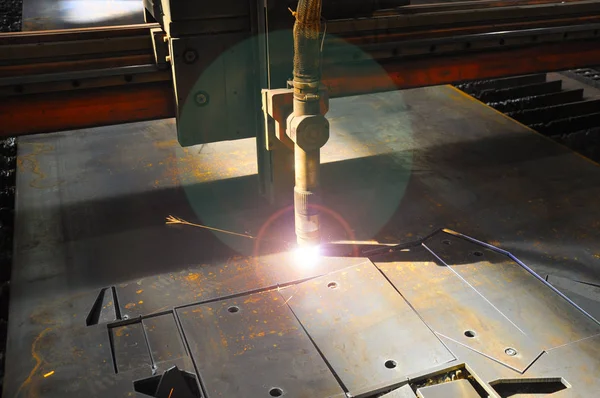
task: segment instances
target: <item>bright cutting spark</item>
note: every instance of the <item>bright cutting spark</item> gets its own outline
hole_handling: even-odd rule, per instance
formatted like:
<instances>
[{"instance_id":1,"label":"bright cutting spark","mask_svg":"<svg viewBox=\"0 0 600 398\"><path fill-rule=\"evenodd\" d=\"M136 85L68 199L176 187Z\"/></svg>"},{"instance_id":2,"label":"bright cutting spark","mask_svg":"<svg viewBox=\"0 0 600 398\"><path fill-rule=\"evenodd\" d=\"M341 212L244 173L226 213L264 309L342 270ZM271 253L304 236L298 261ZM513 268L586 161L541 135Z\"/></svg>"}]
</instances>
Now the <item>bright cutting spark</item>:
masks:
<instances>
[{"instance_id":1,"label":"bright cutting spark","mask_svg":"<svg viewBox=\"0 0 600 398\"><path fill-rule=\"evenodd\" d=\"M321 257L320 248L318 245L313 246L309 246L299 247L293 250L293 255L294 261L296 264L305 268L311 268L315 266L319 261Z\"/></svg>"},{"instance_id":2,"label":"bright cutting spark","mask_svg":"<svg viewBox=\"0 0 600 398\"><path fill-rule=\"evenodd\" d=\"M53 370L43 375L44 378L46 378L53 375L56 372Z\"/></svg>"},{"instance_id":3,"label":"bright cutting spark","mask_svg":"<svg viewBox=\"0 0 600 398\"><path fill-rule=\"evenodd\" d=\"M206 229L217 232L243 237L251 239L256 239L256 237L247 234L243 234L235 232L207 226L199 224L189 222L180 218L169 215L166 219L166 224L181 224L201 228Z\"/></svg>"}]
</instances>

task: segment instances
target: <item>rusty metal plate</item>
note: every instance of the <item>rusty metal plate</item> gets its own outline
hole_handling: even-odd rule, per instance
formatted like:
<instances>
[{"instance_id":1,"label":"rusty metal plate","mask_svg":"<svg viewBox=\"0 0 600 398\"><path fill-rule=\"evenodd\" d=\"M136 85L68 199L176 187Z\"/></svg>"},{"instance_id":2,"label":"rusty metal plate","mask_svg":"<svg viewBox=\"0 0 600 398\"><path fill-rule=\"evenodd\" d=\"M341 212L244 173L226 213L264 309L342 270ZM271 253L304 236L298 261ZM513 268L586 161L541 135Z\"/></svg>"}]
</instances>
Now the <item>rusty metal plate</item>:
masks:
<instances>
[{"instance_id":1,"label":"rusty metal plate","mask_svg":"<svg viewBox=\"0 0 600 398\"><path fill-rule=\"evenodd\" d=\"M424 247L419 246L403 251L388 254L374 259L377 266L425 321L438 335L446 337L518 371L523 372L542 352L542 348L510 319L482 296L475 286L470 285L449 267L440 262Z\"/></svg>"},{"instance_id":2,"label":"rusty metal plate","mask_svg":"<svg viewBox=\"0 0 600 398\"><path fill-rule=\"evenodd\" d=\"M235 256L215 265L198 265L176 272L143 278L116 286L121 314L131 319L136 317L159 313L181 306L220 299L235 295L263 290L321 275L368 261L362 258L327 257L327 261L320 261L308 267L297 262L290 252L266 255L259 258Z\"/></svg>"},{"instance_id":3,"label":"rusty metal plate","mask_svg":"<svg viewBox=\"0 0 600 398\"><path fill-rule=\"evenodd\" d=\"M538 277L533 277L530 271L507 255L490 246L486 246L459 234L449 232L440 232L423 243L438 256L457 276L474 289L482 298L493 306L528 336L535 336L535 341L544 351L600 333L600 324L581 311L575 310L574 305Z\"/></svg>"},{"instance_id":4,"label":"rusty metal plate","mask_svg":"<svg viewBox=\"0 0 600 398\"><path fill-rule=\"evenodd\" d=\"M280 290L281 294L349 393L353 396L375 392L406 380L408 374L422 371L456 359L452 355L376 268L370 262L339 271Z\"/></svg>"},{"instance_id":5,"label":"rusty metal plate","mask_svg":"<svg viewBox=\"0 0 600 398\"><path fill-rule=\"evenodd\" d=\"M182 308L177 311L183 331L206 391L208 397L266 397L283 395L293 397L344 397L343 390L280 295L275 290L251 295Z\"/></svg>"}]
</instances>

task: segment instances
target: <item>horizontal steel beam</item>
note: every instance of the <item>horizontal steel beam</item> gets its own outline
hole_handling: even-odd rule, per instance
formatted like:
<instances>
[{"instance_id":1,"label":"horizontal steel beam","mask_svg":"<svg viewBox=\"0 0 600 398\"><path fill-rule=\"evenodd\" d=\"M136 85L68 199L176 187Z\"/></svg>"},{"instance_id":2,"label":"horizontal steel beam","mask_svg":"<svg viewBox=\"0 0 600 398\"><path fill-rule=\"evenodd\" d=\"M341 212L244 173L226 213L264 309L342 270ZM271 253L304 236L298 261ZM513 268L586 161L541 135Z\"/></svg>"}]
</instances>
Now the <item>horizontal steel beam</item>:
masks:
<instances>
[{"instance_id":1,"label":"horizontal steel beam","mask_svg":"<svg viewBox=\"0 0 600 398\"><path fill-rule=\"evenodd\" d=\"M331 97L336 97L484 79L563 70L600 64L598 45L600 26L600 0L570 0L560 3L547 0L485 0L477 4L478 10L466 9L471 5L458 3L403 7L376 17L328 21L323 70L323 83L328 87ZM157 28L157 23L120 27L0 34L0 88L1 135L32 134L168 117L174 116L174 94L169 70L147 70L141 66L155 63L149 30ZM292 60L284 57L279 69L287 70L285 63ZM343 37L344 45L338 46L339 38L331 32ZM128 73L135 70L149 73ZM348 46L357 50L348 52ZM272 67L278 62L271 59Z\"/></svg>"},{"instance_id":2,"label":"horizontal steel beam","mask_svg":"<svg viewBox=\"0 0 600 398\"><path fill-rule=\"evenodd\" d=\"M337 97L364 94L402 89L462 82L472 80L485 79L564 70L576 68L580 65L592 66L600 64L600 52L596 41L552 44L528 48L519 48L465 55L452 55L443 57L408 60L381 64L381 66L370 63L366 65L332 65L323 69L323 81L329 90L330 97Z\"/></svg>"},{"instance_id":3,"label":"horizontal steel beam","mask_svg":"<svg viewBox=\"0 0 600 398\"><path fill-rule=\"evenodd\" d=\"M328 65L323 72L323 83L329 89L330 98L419 87L455 83L465 81L569 69L581 66L600 64L600 52L595 41L576 43L547 45L533 48L521 48L477 54L441 57L433 59L418 59L380 65ZM0 102L3 126L2 135L12 135L40 133L154 119L173 117L175 113L172 83L168 81L102 88L95 88L34 95L15 96L9 101Z\"/></svg>"},{"instance_id":4,"label":"horizontal steel beam","mask_svg":"<svg viewBox=\"0 0 600 398\"><path fill-rule=\"evenodd\" d=\"M53 132L124 123L173 117L175 113L175 107L173 90L171 81L165 81L134 85L122 85L111 87L94 88L86 90L65 91L61 92L19 96L0 102L0 112L2 123L1 136L8 136Z\"/></svg>"}]
</instances>

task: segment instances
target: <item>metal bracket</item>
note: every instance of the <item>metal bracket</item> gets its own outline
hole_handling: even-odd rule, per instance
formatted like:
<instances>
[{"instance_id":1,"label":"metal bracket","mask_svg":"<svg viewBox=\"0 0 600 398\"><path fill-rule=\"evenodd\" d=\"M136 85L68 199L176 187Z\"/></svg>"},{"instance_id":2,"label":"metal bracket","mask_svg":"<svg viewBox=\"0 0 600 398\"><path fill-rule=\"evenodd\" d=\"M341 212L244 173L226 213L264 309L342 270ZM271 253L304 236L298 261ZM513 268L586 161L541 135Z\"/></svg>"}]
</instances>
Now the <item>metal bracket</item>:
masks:
<instances>
[{"instance_id":1,"label":"metal bracket","mask_svg":"<svg viewBox=\"0 0 600 398\"><path fill-rule=\"evenodd\" d=\"M165 32L160 28L153 28L150 30L154 52L155 62L159 69L167 69L168 65L167 58L169 54L167 36Z\"/></svg>"},{"instance_id":2,"label":"metal bracket","mask_svg":"<svg viewBox=\"0 0 600 398\"><path fill-rule=\"evenodd\" d=\"M293 89L270 89L262 90L263 96L263 111L265 114L265 120L272 118L274 121L274 129L270 130L267 123L266 132L266 150L273 150L273 141L275 138L282 142L288 148L293 149L294 143L286 133L287 125L287 120L289 116L293 111ZM323 116L329 111L329 99L327 90L323 87L319 90L320 104L320 111Z\"/></svg>"}]
</instances>

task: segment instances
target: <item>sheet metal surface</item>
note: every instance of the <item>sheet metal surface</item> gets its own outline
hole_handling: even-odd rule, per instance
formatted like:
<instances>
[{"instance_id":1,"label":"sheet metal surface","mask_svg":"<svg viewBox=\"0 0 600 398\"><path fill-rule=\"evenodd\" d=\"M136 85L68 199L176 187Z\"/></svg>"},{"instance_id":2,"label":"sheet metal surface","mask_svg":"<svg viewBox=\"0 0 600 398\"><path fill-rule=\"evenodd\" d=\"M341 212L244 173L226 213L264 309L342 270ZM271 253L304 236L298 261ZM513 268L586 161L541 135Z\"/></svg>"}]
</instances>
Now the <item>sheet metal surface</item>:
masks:
<instances>
[{"instance_id":1,"label":"sheet metal surface","mask_svg":"<svg viewBox=\"0 0 600 398\"><path fill-rule=\"evenodd\" d=\"M151 376L151 368L135 369L104 380L114 369L107 346L99 347L94 355L74 359L76 353L86 350L108 335L105 324L86 327L86 318L101 289L111 285L130 295L118 305L133 317L201 300L190 296L200 286L204 297L220 298L243 288L245 292L277 281L277 260L266 274L256 265L255 240L221 235L202 229L183 226L167 227L163 222L168 214L226 229L257 235L278 210L265 205L257 194L254 142L248 140L182 149L177 146L173 121L167 120L20 138L19 145L15 245L13 265L5 395L14 398L59 392L61 397L78 396L82 387L92 396L115 396L110 392L131 390L131 378ZM325 204L339 215L328 220L328 239L369 238L398 242L425 236L437 227L448 227L496 244L509 251L540 273L599 283L600 208L595 204L600 193L600 171L596 165L448 87L438 87L331 101L332 138L324 150L322 174ZM278 254L294 236L290 213L286 213L265 227L265 236L276 241L261 240L259 255ZM484 362L483 374L490 369L514 378L517 373L481 355L470 360ZM299 278L322 274L322 270L281 266ZM443 341L456 352L474 352L449 340ZM173 361L189 367L189 360L180 358ZM53 369L54 375L42 377ZM163 295L148 293L154 289Z\"/></svg>"},{"instance_id":2,"label":"sheet metal surface","mask_svg":"<svg viewBox=\"0 0 600 398\"><path fill-rule=\"evenodd\" d=\"M369 262L320 277L281 290L282 295L306 331L351 395L356 396L383 390L405 381L408 375L432 368L455 359L421 319L375 267Z\"/></svg>"},{"instance_id":3,"label":"sheet metal surface","mask_svg":"<svg viewBox=\"0 0 600 398\"><path fill-rule=\"evenodd\" d=\"M270 396L313 397L345 397L344 392L320 355L280 295L275 290L243 297L183 308L177 311L191 351L196 359L196 365L203 379L208 397L266 397Z\"/></svg>"},{"instance_id":4,"label":"sheet metal surface","mask_svg":"<svg viewBox=\"0 0 600 398\"><path fill-rule=\"evenodd\" d=\"M570 310L573 306L563 298L549 290L543 281L529 277L529 272L516 262L504 255L490 249L486 249L467 240L451 234L438 234L427 240L424 244L428 250L432 250L454 274L456 278L461 280L471 289L476 292L500 314L518 327L519 332L513 335L535 336L535 345L545 351L576 341L581 340L600 333L600 325L593 321L584 313Z\"/></svg>"},{"instance_id":5,"label":"sheet metal surface","mask_svg":"<svg viewBox=\"0 0 600 398\"><path fill-rule=\"evenodd\" d=\"M449 338L520 372L524 371L535 359L541 355L543 350L536 338L524 332L515 321L501 311L485 298L485 291L481 291L453 272L452 268L437 262L433 254L421 246L405 252L385 256L381 259L375 258L376 264L392 283L438 335ZM517 355L509 356L504 352L510 347L517 351ZM538 321L543 323L542 317Z\"/></svg>"}]
</instances>

